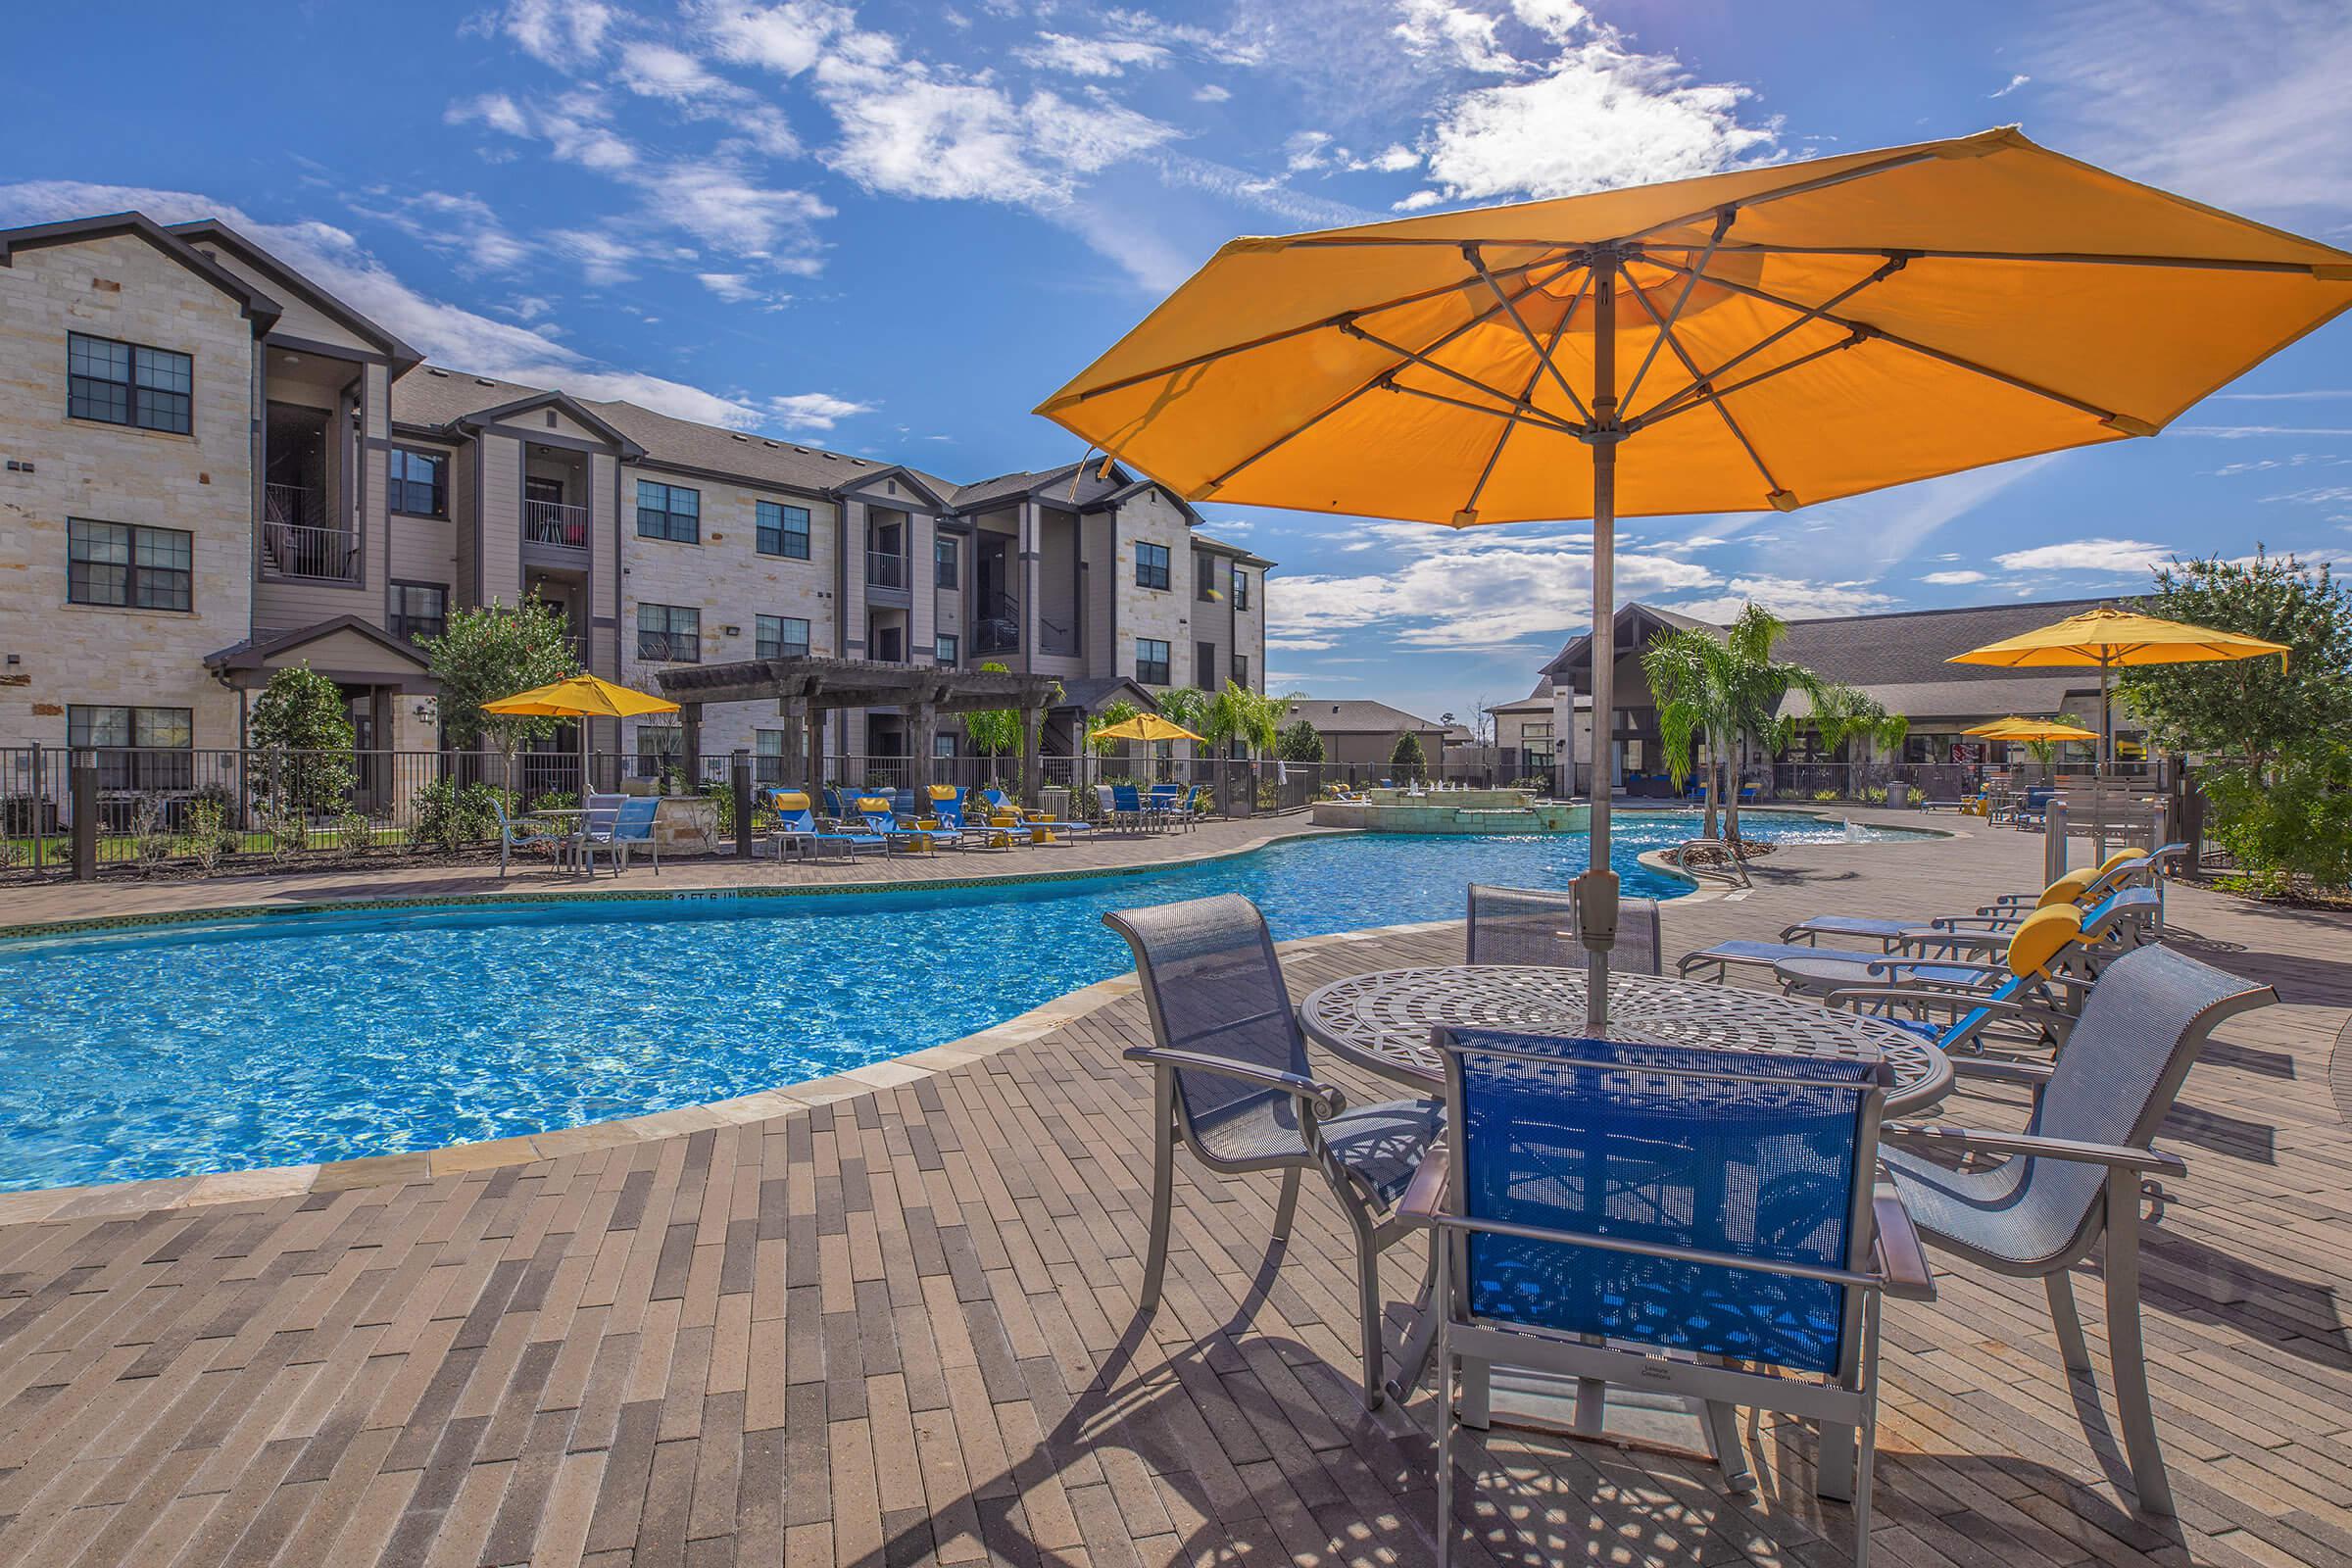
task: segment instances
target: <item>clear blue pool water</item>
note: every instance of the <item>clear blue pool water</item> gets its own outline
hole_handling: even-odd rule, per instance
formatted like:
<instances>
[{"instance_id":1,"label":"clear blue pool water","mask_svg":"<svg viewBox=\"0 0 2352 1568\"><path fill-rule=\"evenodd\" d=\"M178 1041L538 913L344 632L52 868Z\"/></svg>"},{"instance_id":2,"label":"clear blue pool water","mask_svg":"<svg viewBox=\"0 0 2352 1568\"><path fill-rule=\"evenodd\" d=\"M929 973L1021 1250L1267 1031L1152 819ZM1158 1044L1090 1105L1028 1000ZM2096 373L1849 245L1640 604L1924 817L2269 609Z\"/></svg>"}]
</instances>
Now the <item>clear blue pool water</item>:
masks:
<instances>
[{"instance_id":1,"label":"clear blue pool water","mask_svg":"<svg viewBox=\"0 0 2352 1568\"><path fill-rule=\"evenodd\" d=\"M452 906L218 923L0 943L0 1190L163 1177L416 1150L570 1126L720 1100L843 1070L967 1035L1131 966L1124 944L1100 923L1104 911L1233 890L1259 903L1278 940L1460 914L1466 882L1564 887L1586 864L1590 840L1581 835L1467 837L1371 834L1302 840L1194 867L1001 887L860 895ZM1636 864L1639 852L1690 836L1688 814L1620 815L1612 856L1628 896L1673 897L1684 888ZM1750 812L1742 822L1753 836L1818 842L1845 838L1841 822Z\"/></svg>"}]
</instances>

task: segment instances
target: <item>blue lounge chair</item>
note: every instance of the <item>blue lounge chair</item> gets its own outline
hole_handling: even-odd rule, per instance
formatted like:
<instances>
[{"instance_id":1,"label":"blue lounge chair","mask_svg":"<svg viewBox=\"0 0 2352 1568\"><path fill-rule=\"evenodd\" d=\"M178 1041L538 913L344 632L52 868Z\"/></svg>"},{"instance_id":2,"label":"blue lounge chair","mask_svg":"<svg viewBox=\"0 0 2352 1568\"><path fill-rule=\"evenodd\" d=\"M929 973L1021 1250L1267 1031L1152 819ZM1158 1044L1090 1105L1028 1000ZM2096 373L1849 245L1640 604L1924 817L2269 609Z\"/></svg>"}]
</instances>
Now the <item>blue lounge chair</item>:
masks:
<instances>
[{"instance_id":1,"label":"blue lounge chair","mask_svg":"<svg viewBox=\"0 0 2352 1568\"><path fill-rule=\"evenodd\" d=\"M1817 963L1825 960L1853 964L1857 973L1916 984L1989 988L2007 968L2006 960L2015 932L1956 931L1922 925L1909 929L1897 944L1876 951L1825 948L1809 943L1728 941L1687 954L1677 962L1680 977L1722 981L1733 968L1773 969L1786 962ZM2087 983L2117 956L2151 942L2156 894L2147 889L2128 889L2082 916L2081 935L2057 962L2060 972Z\"/></svg>"},{"instance_id":2,"label":"blue lounge chair","mask_svg":"<svg viewBox=\"0 0 2352 1568\"><path fill-rule=\"evenodd\" d=\"M954 786L934 785L929 787L932 816L954 835L952 841L957 848L973 848L1002 851L1010 849L1013 843L1012 832L986 823L974 825L966 818L963 789Z\"/></svg>"},{"instance_id":3,"label":"blue lounge chair","mask_svg":"<svg viewBox=\"0 0 2352 1568\"><path fill-rule=\"evenodd\" d=\"M867 795L858 797L854 802L856 816L849 820L854 824L861 823L865 831L882 839L887 853L935 853L930 837L901 822L893 810L890 796Z\"/></svg>"},{"instance_id":4,"label":"blue lounge chair","mask_svg":"<svg viewBox=\"0 0 2352 1568\"><path fill-rule=\"evenodd\" d=\"M1875 1437L1880 1300L1886 1295L1932 1300L1935 1289L1923 1250L1898 1202L1874 1198L1881 1117L1890 1074L1885 1063L1467 1029L1438 1034L1446 1075L1446 1144L1423 1160L1402 1204L1405 1214L1441 1230L1431 1309L1439 1314L1437 1563L1446 1568L1460 1528L1451 1508L1457 1430L1486 1425L1493 1369L1525 1368L1600 1392L1609 1386L1684 1396L1701 1413L1709 1445L1732 1489L1752 1490L1736 1412L1744 1406L1801 1416L1821 1425L1816 1491L1853 1505L1854 1568L1866 1568Z\"/></svg>"},{"instance_id":5,"label":"blue lounge chair","mask_svg":"<svg viewBox=\"0 0 2352 1568\"><path fill-rule=\"evenodd\" d=\"M1934 1042L1946 1055L1983 1055L1985 1030L1992 1025L2023 1027L2025 1035L2008 1043L2063 1047L2093 982L2064 971L2067 951L2082 940L2082 911L2063 906L2036 911L2015 935L2001 970L1969 975L1977 966L1890 963L1884 959L1858 966L1802 959L1804 981L1790 988L1822 997L1828 1004L1876 1013ZM1775 967L1785 981L1791 977L1786 964Z\"/></svg>"},{"instance_id":6,"label":"blue lounge chair","mask_svg":"<svg viewBox=\"0 0 2352 1568\"><path fill-rule=\"evenodd\" d=\"M2143 856L2120 851L2097 867L2076 868L2036 892L2004 894L1969 916L1951 916L1926 920L1914 916L1877 917L1837 914L1816 916L1783 928L1784 942L1805 937L1878 940L1890 945L1921 927L2001 929L2015 926L2036 908L2063 902L2094 910L2116 892L2133 888L2153 890L2160 931L2164 875L2170 863L2187 851L2184 842L2163 846ZM2136 901L2131 907L2146 908L2146 901Z\"/></svg>"},{"instance_id":7,"label":"blue lounge chair","mask_svg":"<svg viewBox=\"0 0 2352 1568\"><path fill-rule=\"evenodd\" d=\"M1010 816L1021 831L1043 830L1050 834L1091 831L1095 825L1087 822L1045 818L1030 815L1000 789L991 787L981 791L981 799L988 807L993 816Z\"/></svg>"},{"instance_id":8,"label":"blue lounge chair","mask_svg":"<svg viewBox=\"0 0 2352 1568\"><path fill-rule=\"evenodd\" d=\"M1879 941L1886 952L2001 953L2010 934L2033 909L2019 909L2014 914L1948 916L1927 921L1899 921L1832 916L1818 917L1784 928L1783 941L1819 941L1822 937ZM2061 897L2042 906L2082 907L2084 928L2093 940L2104 941L2128 927L2132 937L2150 939L2161 933L2162 892L2150 887L2125 887L2086 906Z\"/></svg>"},{"instance_id":9,"label":"blue lounge chair","mask_svg":"<svg viewBox=\"0 0 2352 1568\"><path fill-rule=\"evenodd\" d=\"M779 828L785 832L804 836L818 852L828 846L837 848L854 859L858 851L864 849L887 849L887 840L876 834L821 828L805 792L770 791L770 802L777 814Z\"/></svg>"}]
</instances>

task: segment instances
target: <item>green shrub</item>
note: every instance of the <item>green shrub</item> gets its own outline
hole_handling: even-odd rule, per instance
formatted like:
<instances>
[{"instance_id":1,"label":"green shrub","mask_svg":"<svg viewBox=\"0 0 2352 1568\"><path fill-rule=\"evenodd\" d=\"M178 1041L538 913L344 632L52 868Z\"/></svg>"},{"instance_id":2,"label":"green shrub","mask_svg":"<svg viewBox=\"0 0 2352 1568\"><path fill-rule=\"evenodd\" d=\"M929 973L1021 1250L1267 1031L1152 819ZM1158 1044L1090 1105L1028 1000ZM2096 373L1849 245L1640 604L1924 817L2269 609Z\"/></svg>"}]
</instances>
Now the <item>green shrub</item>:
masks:
<instances>
[{"instance_id":1,"label":"green shrub","mask_svg":"<svg viewBox=\"0 0 2352 1568\"><path fill-rule=\"evenodd\" d=\"M1822 788L1813 792L1811 799L1817 803L1828 804L1837 802L1841 798L1836 789Z\"/></svg>"},{"instance_id":2,"label":"green shrub","mask_svg":"<svg viewBox=\"0 0 2352 1568\"><path fill-rule=\"evenodd\" d=\"M235 835L227 826L225 808L220 799L201 792L186 803L181 816L187 851L205 877L214 874L221 858L235 849Z\"/></svg>"},{"instance_id":3,"label":"green shrub","mask_svg":"<svg viewBox=\"0 0 2352 1568\"><path fill-rule=\"evenodd\" d=\"M459 788L447 777L433 780L416 792L412 804L416 818L415 837L423 847L457 853L495 837L500 794L489 785L477 782Z\"/></svg>"},{"instance_id":4,"label":"green shrub","mask_svg":"<svg viewBox=\"0 0 2352 1568\"><path fill-rule=\"evenodd\" d=\"M534 812L578 808L579 801L575 791L546 791L531 801L529 809Z\"/></svg>"},{"instance_id":5,"label":"green shrub","mask_svg":"<svg viewBox=\"0 0 2352 1568\"><path fill-rule=\"evenodd\" d=\"M2330 739L2296 749L2267 776L2242 766L2207 771L2200 783L2214 812L2209 834L2231 855L2239 870L2230 883L2246 891L2277 894L2302 889L2332 891L2352 887L2352 745Z\"/></svg>"},{"instance_id":6,"label":"green shrub","mask_svg":"<svg viewBox=\"0 0 2352 1568\"><path fill-rule=\"evenodd\" d=\"M366 813L356 809L347 809L338 815L336 822L337 846L346 853L364 852L371 846L374 826Z\"/></svg>"},{"instance_id":7,"label":"green shrub","mask_svg":"<svg viewBox=\"0 0 2352 1568\"><path fill-rule=\"evenodd\" d=\"M1864 804L1874 806L1883 806L1886 804L1888 793L1884 786L1866 786L1861 792L1861 799Z\"/></svg>"}]
</instances>

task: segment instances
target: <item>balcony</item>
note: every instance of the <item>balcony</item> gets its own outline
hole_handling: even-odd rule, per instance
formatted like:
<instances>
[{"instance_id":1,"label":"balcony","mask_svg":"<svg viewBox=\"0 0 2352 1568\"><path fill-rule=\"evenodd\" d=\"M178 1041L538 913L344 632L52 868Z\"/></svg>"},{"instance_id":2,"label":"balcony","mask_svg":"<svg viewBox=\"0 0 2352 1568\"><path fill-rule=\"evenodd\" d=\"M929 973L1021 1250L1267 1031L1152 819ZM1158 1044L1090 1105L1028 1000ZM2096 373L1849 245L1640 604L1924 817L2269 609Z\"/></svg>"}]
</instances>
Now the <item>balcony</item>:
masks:
<instances>
[{"instance_id":1,"label":"balcony","mask_svg":"<svg viewBox=\"0 0 2352 1568\"><path fill-rule=\"evenodd\" d=\"M266 575L349 583L360 581L360 552L358 535L347 529L318 525L324 514L323 495L314 488L269 482L264 488L265 513L260 531L261 566Z\"/></svg>"},{"instance_id":2,"label":"balcony","mask_svg":"<svg viewBox=\"0 0 2352 1568\"><path fill-rule=\"evenodd\" d=\"M971 632L973 653L980 655L1002 654L1018 652L1020 647L1020 614L1018 599L1008 593L982 597Z\"/></svg>"},{"instance_id":3,"label":"balcony","mask_svg":"<svg viewBox=\"0 0 2352 1568\"><path fill-rule=\"evenodd\" d=\"M892 552L868 550L866 554L866 581L869 586L900 590L906 589L907 581L906 563L903 556Z\"/></svg>"},{"instance_id":4,"label":"balcony","mask_svg":"<svg viewBox=\"0 0 2352 1568\"><path fill-rule=\"evenodd\" d=\"M526 500L523 504L523 535L526 543L584 552L589 548L590 510L584 506L541 500Z\"/></svg>"}]
</instances>

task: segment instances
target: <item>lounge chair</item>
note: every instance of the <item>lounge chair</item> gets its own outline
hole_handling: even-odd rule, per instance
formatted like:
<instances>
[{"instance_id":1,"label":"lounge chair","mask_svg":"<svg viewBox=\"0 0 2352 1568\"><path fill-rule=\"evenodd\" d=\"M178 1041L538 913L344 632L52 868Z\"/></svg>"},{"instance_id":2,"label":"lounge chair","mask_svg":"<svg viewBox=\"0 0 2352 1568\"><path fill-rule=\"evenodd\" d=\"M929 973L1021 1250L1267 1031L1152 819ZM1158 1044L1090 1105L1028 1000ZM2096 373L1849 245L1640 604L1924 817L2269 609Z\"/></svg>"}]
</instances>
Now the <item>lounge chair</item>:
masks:
<instances>
[{"instance_id":1,"label":"lounge chair","mask_svg":"<svg viewBox=\"0 0 2352 1568\"><path fill-rule=\"evenodd\" d=\"M1920 924L1880 950L1831 949L1811 943L1726 941L1687 954L1678 962L1679 976L1720 981L1734 968L1771 969L1787 961L1838 960L1921 982L1946 983L1972 969L1984 973L2002 969L2014 931L1956 931ZM2065 972L2088 980L2116 956L2151 940L2158 897L2148 889L2125 889L2083 915L2081 942L2062 959ZM1928 974L1938 968L1950 974Z\"/></svg>"},{"instance_id":2,"label":"lounge chair","mask_svg":"<svg viewBox=\"0 0 2352 1568\"><path fill-rule=\"evenodd\" d=\"M911 853L936 854L934 837L900 820L893 808L890 796L858 796L854 803L856 814L851 820L853 824L861 824L868 834L879 836L884 842L887 854Z\"/></svg>"},{"instance_id":3,"label":"lounge chair","mask_svg":"<svg viewBox=\"0 0 2352 1568\"><path fill-rule=\"evenodd\" d=\"M1520 889L1472 883L1468 888L1466 961L1473 964L1521 965L1585 968L1590 956L1577 937L1579 926L1574 895L1560 891ZM1618 937L1610 952L1612 973L1660 974L1662 951L1658 901L1643 899L1620 900Z\"/></svg>"},{"instance_id":4,"label":"lounge chair","mask_svg":"<svg viewBox=\"0 0 2352 1568\"><path fill-rule=\"evenodd\" d=\"M580 829L572 840L572 852L589 875L593 877L596 851L601 847L606 851L609 863L617 877L619 853L612 839L623 806L630 800L655 798L593 794L586 797Z\"/></svg>"},{"instance_id":5,"label":"lounge chair","mask_svg":"<svg viewBox=\"0 0 2352 1568\"><path fill-rule=\"evenodd\" d=\"M776 812L780 832L803 837L816 853L828 846L836 847L853 859L863 849L887 849L888 840L878 834L820 827L806 793L777 790L770 793L771 804Z\"/></svg>"},{"instance_id":6,"label":"lounge chair","mask_svg":"<svg viewBox=\"0 0 2352 1568\"><path fill-rule=\"evenodd\" d=\"M561 867L568 858L572 841L569 831L547 822L524 817L510 818L501 801L494 794L492 802L498 824L500 844L500 875L503 880L508 873L511 855L515 851L526 850L547 855L554 865Z\"/></svg>"},{"instance_id":7,"label":"lounge chair","mask_svg":"<svg viewBox=\"0 0 2352 1568\"><path fill-rule=\"evenodd\" d=\"M1030 834L1032 843L1052 843L1055 834L1071 834L1093 830L1093 823L1031 816L1000 789L992 788L982 791L982 800L988 807L997 825Z\"/></svg>"},{"instance_id":8,"label":"lounge chair","mask_svg":"<svg viewBox=\"0 0 2352 1568\"><path fill-rule=\"evenodd\" d=\"M2062 1048L2094 982L2065 971L2064 960L2069 949L2082 941L2082 911L2064 905L2037 911L2016 932L2002 965L1924 963L1883 959L1857 964L1816 959L1785 960L1775 968L1788 990L1808 994L1830 1005L1873 1012L1933 1041L1946 1055L1984 1054L1987 1028L2001 1026L2028 1031L2023 1039L2006 1042Z\"/></svg>"},{"instance_id":9,"label":"lounge chair","mask_svg":"<svg viewBox=\"0 0 2352 1568\"><path fill-rule=\"evenodd\" d=\"M639 846L651 857L657 876L660 870L659 844L655 832L661 802L658 797L634 797L624 801L612 831L611 846L618 855L618 870L626 870L630 857Z\"/></svg>"},{"instance_id":10,"label":"lounge chair","mask_svg":"<svg viewBox=\"0 0 2352 1568\"><path fill-rule=\"evenodd\" d=\"M2147 888L2157 892L2160 922L2163 878L2172 860L2186 853L2186 844L2171 844L2145 854L2131 850L2116 851L2097 866L2076 867L2037 892L2001 894L1992 904L1979 906L1972 915L1925 919L1915 916L1861 916L1838 914L1815 916L1783 928L1782 941L1792 941L1799 937L1879 940L1890 946L1922 927L2001 929L2014 926L2035 909L2066 902L2091 910L2119 889Z\"/></svg>"},{"instance_id":11,"label":"lounge chair","mask_svg":"<svg viewBox=\"0 0 2352 1568\"><path fill-rule=\"evenodd\" d=\"M1959 1059L1953 1065L1965 1078L2022 1084L2034 1091L2034 1109L2022 1133L1989 1132L1945 1125L1889 1125L1881 1157L1925 1244L2002 1276L2044 1279L2061 1359L2070 1371L2090 1373L2091 1360L2073 1299L2069 1271L2101 1244L2106 1334L2126 1450L2140 1510L2166 1516L2174 1511L2148 1393L2140 1320L2138 1239L2143 1183L2149 1176L2184 1176L2184 1162L2152 1145L2192 1064L2218 1022L2277 999L2276 994L2163 947L2146 947L2117 958L2090 993L2065 1048L2053 1064ZM1930 1153L1999 1156L1998 1166L1956 1169Z\"/></svg>"},{"instance_id":12,"label":"lounge chair","mask_svg":"<svg viewBox=\"0 0 2352 1568\"><path fill-rule=\"evenodd\" d=\"M1890 1074L1885 1063L1466 1029L1437 1035L1446 1073L1446 1148L1425 1158L1403 1203L1407 1216L1441 1230L1432 1310L1439 1313L1437 1563L1446 1568L1460 1528L1452 1509L1457 1430L1486 1425L1493 1369L1521 1368L1581 1383L1682 1396L1699 1410L1709 1446L1733 1490L1753 1490L1736 1411L1742 1406L1803 1416L1821 1425L1815 1491L1852 1504L1854 1568L1866 1568L1874 1463L1881 1297L1933 1299L1933 1275L1899 1203L1874 1197L1881 1116Z\"/></svg>"},{"instance_id":13,"label":"lounge chair","mask_svg":"<svg viewBox=\"0 0 2352 1568\"><path fill-rule=\"evenodd\" d=\"M1169 1247L1176 1147L1180 1143L1221 1176L1280 1169L1284 1180L1271 1230L1275 1244L1289 1238L1302 1170L1321 1171L1355 1236L1364 1398L1376 1408L1385 1395L1378 1255L1409 1230L1394 1207L1442 1128L1441 1106L1432 1099L1399 1100L1350 1109L1343 1090L1313 1077L1303 1036L1263 918L1248 898L1226 895L1106 914L1102 920L1131 945L1155 1043L1128 1048L1123 1058L1154 1067L1152 1211L1139 1308L1148 1313L1158 1305Z\"/></svg>"}]
</instances>

